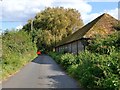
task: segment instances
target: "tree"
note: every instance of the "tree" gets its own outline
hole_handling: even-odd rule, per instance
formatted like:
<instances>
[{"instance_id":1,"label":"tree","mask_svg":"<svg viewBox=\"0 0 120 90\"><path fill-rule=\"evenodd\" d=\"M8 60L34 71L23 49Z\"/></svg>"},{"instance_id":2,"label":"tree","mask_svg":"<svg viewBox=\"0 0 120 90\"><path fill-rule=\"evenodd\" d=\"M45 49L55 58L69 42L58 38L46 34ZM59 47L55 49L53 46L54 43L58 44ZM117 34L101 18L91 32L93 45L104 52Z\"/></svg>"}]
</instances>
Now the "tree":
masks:
<instances>
[{"instance_id":1,"label":"tree","mask_svg":"<svg viewBox=\"0 0 120 90\"><path fill-rule=\"evenodd\" d=\"M43 33L47 33L47 36L46 34L42 34L45 40L48 40L43 43L47 44L45 46L49 45L48 44L52 46L52 47L56 46L54 45L61 40L69 35L70 35L77 30L83 26L83 21L82 21L80 13L77 10L73 9L65 9L62 7L57 7L55 8L47 8L43 11L42 11L36 15L34 19L33 20L33 26L36 31L37 35L38 35L37 37L38 38L40 38L37 40L38 42L42 41L40 39L42 37L38 37L39 36L39 30L42 30ZM32 30L30 28L31 24L31 20L27 21L29 22L22 28L29 32Z\"/></svg>"}]
</instances>

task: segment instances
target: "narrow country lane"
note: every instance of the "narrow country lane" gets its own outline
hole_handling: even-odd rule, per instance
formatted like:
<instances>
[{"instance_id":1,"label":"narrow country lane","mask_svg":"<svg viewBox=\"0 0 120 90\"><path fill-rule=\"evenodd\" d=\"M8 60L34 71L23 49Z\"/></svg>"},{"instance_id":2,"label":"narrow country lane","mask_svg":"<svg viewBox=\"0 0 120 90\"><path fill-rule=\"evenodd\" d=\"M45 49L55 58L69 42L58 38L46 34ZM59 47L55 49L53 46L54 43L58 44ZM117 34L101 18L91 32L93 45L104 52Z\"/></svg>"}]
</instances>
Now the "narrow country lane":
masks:
<instances>
[{"instance_id":1,"label":"narrow country lane","mask_svg":"<svg viewBox=\"0 0 120 90\"><path fill-rule=\"evenodd\" d=\"M52 58L46 55L42 55L40 56L39 56L31 62L25 66L22 70L15 75L11 77L6 81L2 83L2 87L5 88L78 88L77 85L76 81L74 80L64 73L64 71L60 69L60 68Z\"/></svg>"}]
</instances>

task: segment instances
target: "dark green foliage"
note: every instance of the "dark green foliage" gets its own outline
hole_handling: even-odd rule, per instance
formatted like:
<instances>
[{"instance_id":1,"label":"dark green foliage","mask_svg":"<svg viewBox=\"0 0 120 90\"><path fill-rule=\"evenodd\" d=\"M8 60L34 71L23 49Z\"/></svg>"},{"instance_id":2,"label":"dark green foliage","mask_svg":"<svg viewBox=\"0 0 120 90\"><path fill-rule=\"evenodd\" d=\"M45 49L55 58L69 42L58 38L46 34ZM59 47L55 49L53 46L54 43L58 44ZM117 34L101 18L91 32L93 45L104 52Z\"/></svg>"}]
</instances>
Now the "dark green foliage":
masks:
<instances>
[{"instance_id":1,"label":"dark green foliage","mask_svg":"<svg viewBox=\"0 0 120 90\"><path fill-rule=\"evenodd\" d=\"M20 31L7 31L7 33L4 33L2 36L2 47L3 51L2 56L2 61L1 61L3 73L2 72L3 79L14 73L18 70L24 65L28 62L32 60L36 55L35 52L36 54L36 47L34 43L32 43L32 41L31 36L27 34L27 33L22 30Z\"/></svg>"},{"instance_id":2,"label":"dark green foliage","mask_svg":"<svg viewBox=\"0 0 120 90\"><path fill-rule=\"evenodd\" d=\"M119 78L120 74L120 57L118 56L119 54L113 52L111 55L103 55L92 53L88 51L86 51L84 52L79 54L79 59L81 62L78 66L76 70L75 75L79 75L75 77L79 78L80 82L81 82L82 86L89 88L102 88L107 90L111 89L109 90L118 90L118 89L120 86L120 76ZM78 71L80 72L77 72Z\"/></svg>"},{"instance_id":3,"label":"dark green foliage","mask_svg":"<svg viewBox=\"0 0 120 90\"><path fill-rule=\"evenodd\" d=\"M72 54L67 53L61 56L61 60L60 61L64 68L65 69L69 68L69 66L74 65L76 64L75 60L75 56Z\"/></svg>"},{"instance_id":4,"label":"dark green foliage","mask_svg":"<svg viewBox=\"0 0 120 90\"><path fill-rule=\"evenodd\" d=\"M105 54L109 54L114 51L120 52L120 32L119 31L115 33L114 32L111 36L110 34L106 39L106 37L102 38L100 37L96 37L96 39L91 42L90 43L90 44L87 49L94 53Z\"/></svg>"},{"instance_id":5,"label":"dark green foliage","mask_svg":"<svg viewBox=\"0 0 120 90\"><path fill-rule=\"evenodd\" d=\"M80 52L78 56L75 56L71 54L63 54L59 56L59 53L54 53L54 55L52 57L57 61L58 59L60 63L70 75L77 79L80 82L81 86L85 87L87 89L94 90L98 89L103 90L119 90L120 88L120 48L119 44L120 45L119 41L120 37L119 36L119 32L117 32L105 38L104 39L100 37L95 40L93 40L90 44L87 51L86 49L84 52Z\"/></svg>"}]
</instances>

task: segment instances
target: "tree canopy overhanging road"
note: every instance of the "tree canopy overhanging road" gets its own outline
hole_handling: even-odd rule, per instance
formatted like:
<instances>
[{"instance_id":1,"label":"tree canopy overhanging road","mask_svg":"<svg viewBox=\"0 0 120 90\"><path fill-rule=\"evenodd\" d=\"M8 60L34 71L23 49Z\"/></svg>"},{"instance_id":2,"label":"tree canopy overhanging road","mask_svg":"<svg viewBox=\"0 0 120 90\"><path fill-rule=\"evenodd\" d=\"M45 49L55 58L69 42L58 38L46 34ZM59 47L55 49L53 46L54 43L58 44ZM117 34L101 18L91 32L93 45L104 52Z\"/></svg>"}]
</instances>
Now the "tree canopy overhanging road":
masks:
<instances>
[{"instance_id":1,"label":"tree canopy overhanging road","mask_svg":"<svg viewBox=\"0 0 120 90\"><path fill-rule=\"evenodd\" d=\"M40 55L31 62L25 66L22 70L15 75L11 77L6 81L4 81L2 87L5 88L78 88L77 82L64 73L64 72L56 63L52 58L46 55Z\"/></svg>"}]
</instances>

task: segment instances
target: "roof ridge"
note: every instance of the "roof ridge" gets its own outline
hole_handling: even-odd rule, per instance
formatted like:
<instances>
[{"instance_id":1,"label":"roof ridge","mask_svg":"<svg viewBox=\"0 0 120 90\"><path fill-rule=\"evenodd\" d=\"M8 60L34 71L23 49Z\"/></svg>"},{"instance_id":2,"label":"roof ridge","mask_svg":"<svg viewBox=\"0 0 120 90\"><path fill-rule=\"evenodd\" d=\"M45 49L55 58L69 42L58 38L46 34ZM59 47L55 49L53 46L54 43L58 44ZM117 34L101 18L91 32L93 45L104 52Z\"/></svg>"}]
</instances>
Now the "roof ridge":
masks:
<instances>
[{"instance_id":1,"label":"roof ridge","mask_svg":"<svg viewBox=\"0 0 120 90\"><path fill-rule=\"evenodd\" d=\"M59 42L56 46L56 47L62 45L72 42L81 38L93 27L95 27L93 26L97 23L99 23L99 21L103 18L101 17L106 17L106 15L111 17L115 19L115 18L110 15L106 13L101 14L103 15L98 16L98 17L87 24L85 25L81 28L75 32L64 39ZM116 18L116 20L117 20L117 19Z\"/></svg>"},{"instance_id":2,"label":"roof ridge","mask_svg":"<svg viewBox=\"0 0 120 90\"><path fill-rule=\"evenodd\" d=\"M92 21L85 25L81 28L75 32L64 39L59 42L56 46L58 46L62 44L62 42L65 42L70 36L72 38L74 35L75 34L82 31L79 30L85 31L87 29L83 29L87 26L89 25L92 27L90 27L89 28L88 30L93 27L94 25L95 24L103 14L101 15ZM94 23L91 22L94 22L95 20L96 22ZM72 42L74 40L69 41ZM92 23L92 25L93 26L90 25ZM85 35L87 32L84 34ZM98 19L98 20L97 20L97 19Z\"/></svg>"},{"instance_id":3,"label":"roof ridge","mask_svg":"<svg viewBox=\"0 0 120 90\"><path fill-rule=\"evenodd\" d=\"M86 33L84 35L89 31L89 29L91 29L95 24L98 23L98 21L105 15L105 13L99 16L96 18L88 23L89 23L83 26L82 28L76 31L77 34L77 31L79 32L79 30L83 29L84 31L86 30ZM90 25L89 29L87 29L87 30L86 29L85 30L83 28L84 28ZM90 24L92 24L91 26ZM95 21L95 22L94 22Z\"/></svg>"}]
</instances>

